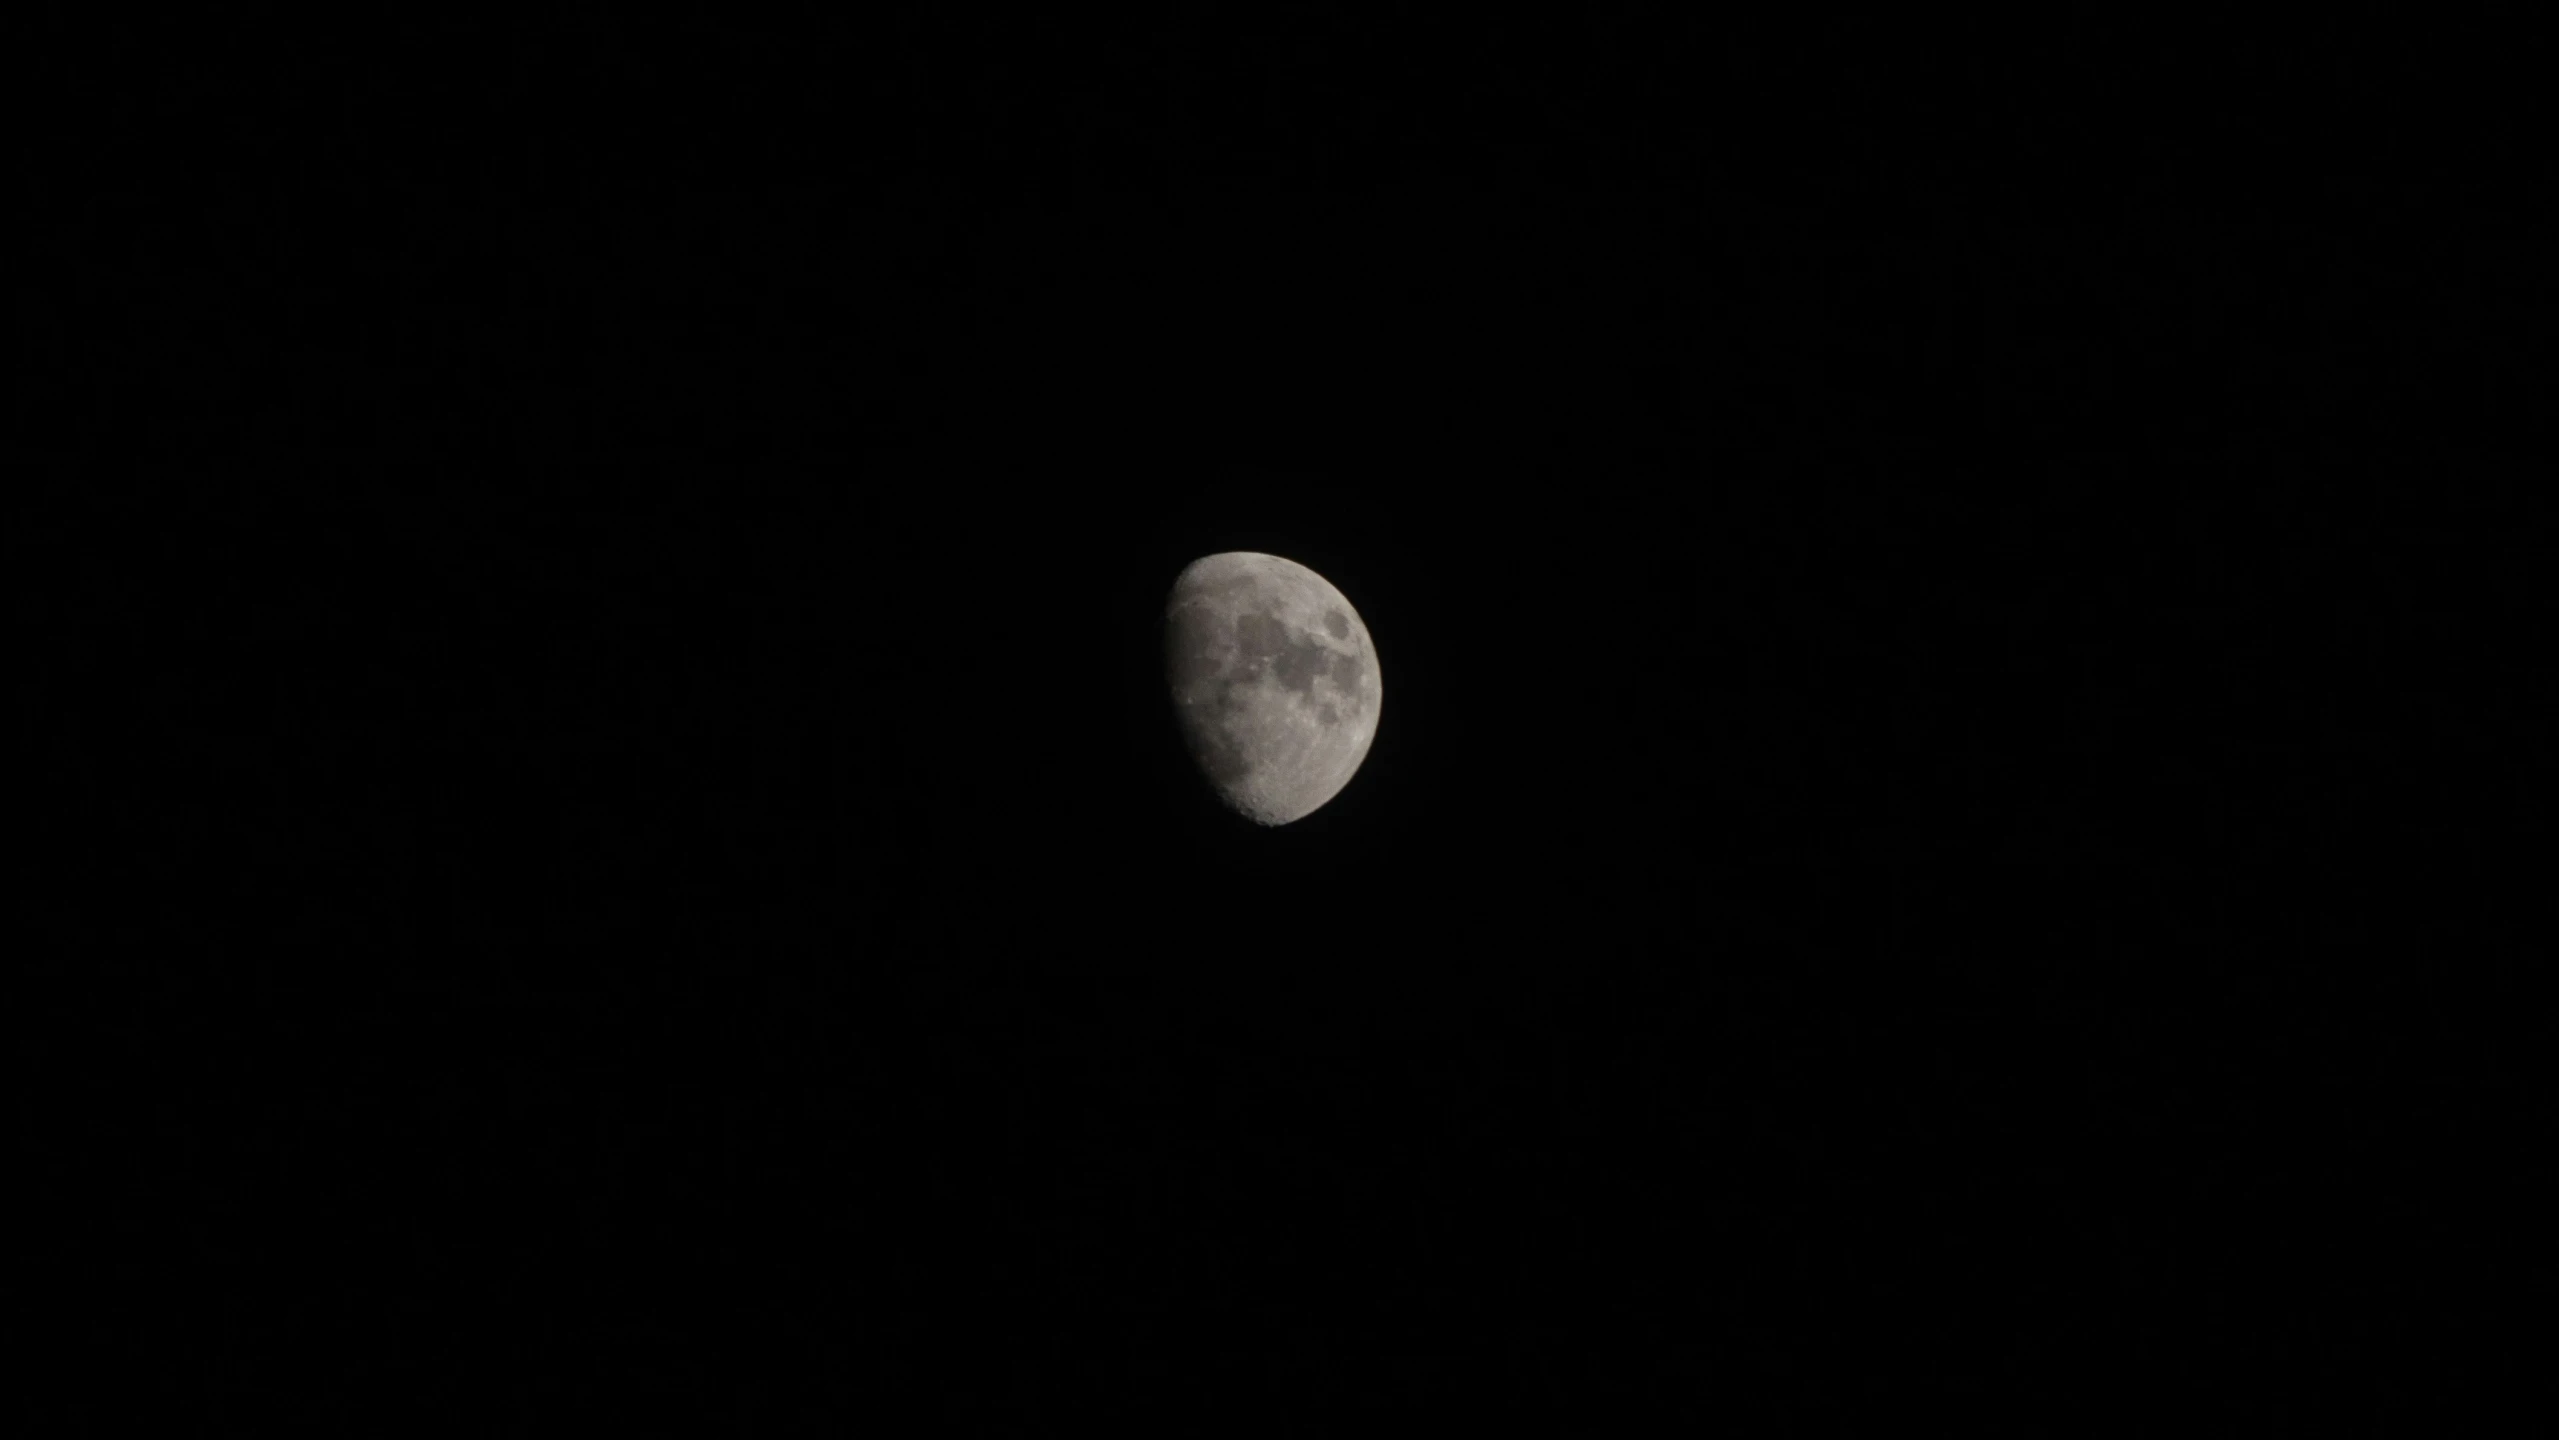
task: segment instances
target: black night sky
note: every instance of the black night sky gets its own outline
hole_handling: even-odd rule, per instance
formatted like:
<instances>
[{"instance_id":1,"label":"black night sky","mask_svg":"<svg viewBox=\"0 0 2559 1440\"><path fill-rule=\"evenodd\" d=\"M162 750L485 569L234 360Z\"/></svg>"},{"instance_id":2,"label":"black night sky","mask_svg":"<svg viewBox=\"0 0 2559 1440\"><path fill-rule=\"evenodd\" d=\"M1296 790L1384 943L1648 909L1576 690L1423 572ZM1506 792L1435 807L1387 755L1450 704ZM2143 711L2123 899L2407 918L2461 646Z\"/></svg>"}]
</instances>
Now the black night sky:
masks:
<instances>
[{"instance_id":1,"label":"black night sky","mask_svg":"<svg viewBox=\"0 0 2559 1440\"><path fill-rule=\"evenodd\" d=\"M20 1011L22 1186L61 1212L33 1234L73 1357L47 1434L126 1433L138 1407L234 1426L564 1434L633 1417L719 1434L1913 1434L2345 1434L2314 1416L2445 1418L2522 1368L2517 1250L2499 1217L2535 1149L2512 1120L2534 836L2549 849L2549 526L2507 427L2530 406L2523 183L2499 139L2531 129L2487 34L2178 35L2162 24L1751 28L1610 4L1441 28L1387 6L1179 23L872 17L788 24L419 19L263 41L235 18L58 36L71 95L39 143L30 339L45 437L12 542L31 587L19 717L43 835L30 889L42 999ZM1376 747L1338 800L1282 830L1237 822L1186 771L1163 695L1156 618L1185 562L1236 548L1293 557L1339 585L1375 634L1386 692Z\"/></svg>"}]
</instances>

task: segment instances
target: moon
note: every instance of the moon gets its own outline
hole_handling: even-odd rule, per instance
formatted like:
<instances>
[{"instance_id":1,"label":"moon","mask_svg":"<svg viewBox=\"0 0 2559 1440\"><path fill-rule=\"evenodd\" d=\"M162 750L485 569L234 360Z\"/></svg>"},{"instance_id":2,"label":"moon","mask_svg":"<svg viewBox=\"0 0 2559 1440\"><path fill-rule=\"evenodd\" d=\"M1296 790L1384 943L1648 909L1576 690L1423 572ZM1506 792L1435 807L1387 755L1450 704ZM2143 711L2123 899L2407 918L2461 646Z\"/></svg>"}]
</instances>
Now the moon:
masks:
<instances>
[{"instance_id":1,"label":"moon","mask_svg":"<svg viewBox=\"0 0 2559 1440\"><path fill-rule=\"evenodd\" d=\"M1296 561L1254 552L1227 552L1196 559L1176 578L1166 605L1164 628L1167 679L1179 730L1204 779L1224 802L1247 819L1272 827L1293 822L1322 807L1345 787L1364 760L1376 731L1383 688L1375 648L1360 614L1332 583Z\"/></svg>"}]
</instances>

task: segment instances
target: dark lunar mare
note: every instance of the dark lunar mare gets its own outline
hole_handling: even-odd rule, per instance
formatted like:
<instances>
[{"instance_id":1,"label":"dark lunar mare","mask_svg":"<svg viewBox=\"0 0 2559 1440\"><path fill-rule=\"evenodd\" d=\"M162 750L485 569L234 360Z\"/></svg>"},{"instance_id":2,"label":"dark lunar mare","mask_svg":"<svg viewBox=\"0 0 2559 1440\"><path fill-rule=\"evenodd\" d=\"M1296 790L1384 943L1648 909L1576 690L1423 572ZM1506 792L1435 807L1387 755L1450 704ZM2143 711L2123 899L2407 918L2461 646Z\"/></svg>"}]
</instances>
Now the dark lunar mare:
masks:
<instances>
[{"instance_id":1,"label":"dark lunar mare","mask_svg":"<svg viewBox=\"0 0 2559 1440\"><path fill-rule=\"evenodd\" d=\"M1282 685L1311 698L1315 680L1326 672L1329 652L1315 643L1293 639L1276 659L1273 672Z\"/></svg>"},{"instance_id":2,"label":"dark lunar mare","mask_svg":"<svg viewBox=\"0 0 2559 1440\"><path fill-rule=\"evenodd\" d=\"M1271 612L1250 612L1237 616L1235 626L1240 654L1249 669L1258 669L1260 665L1280 655L1289 647L1290 639L1286 626Z\"/></svg>"}]
</instances>

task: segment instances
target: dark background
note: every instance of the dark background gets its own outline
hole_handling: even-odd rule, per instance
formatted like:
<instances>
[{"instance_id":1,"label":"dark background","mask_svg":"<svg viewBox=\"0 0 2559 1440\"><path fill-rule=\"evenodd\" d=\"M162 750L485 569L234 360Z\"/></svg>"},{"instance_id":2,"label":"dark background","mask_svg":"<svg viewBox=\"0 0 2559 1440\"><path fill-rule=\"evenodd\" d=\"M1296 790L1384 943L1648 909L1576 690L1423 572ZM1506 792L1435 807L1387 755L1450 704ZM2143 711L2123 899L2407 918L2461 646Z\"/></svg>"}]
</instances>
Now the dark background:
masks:
<instances>
[{"instance_id":1,"label":"dark background","mask_svg":"<svg viewBox=\"0 0 2559 1440\"><path fill-rule=\"evenodd\" d=\"M1755 1435L1956 1422L1977 1434L2311 1430L2316 1415L2444 1417L2520 1368L2521 1254L2498 1221L2533 1153L2512 1117L2533 839L2548 847L2548 522L2526 499L2528 189L2504 145L2535 127L2494 36L2336 19L2311 35L2188 34L2145 24L1757 28L1604 5L1544 24L1430 25L1386 6L1205 22L421 20L348 29L130 23L58 35L24 298L42 438L12 543L29 586L23 752L38 796L37 1004L19 1008L25 1189L58 1205L28 1248L62 1283L59 1434L162 1401L229 1424L429 1417L546 1430L632 1415L759 1433L1047 1433L1099 1422L1222 1435L1491 1421L1562 1435L1720 1422ZM1227 548L1289 555L1340 585L1376 634L1387 695L1375 750L1338 800L1276 832L1234 822L1185 773L1159 686L1154 621L1177 569Z\"/></svg>"}]
</instances>

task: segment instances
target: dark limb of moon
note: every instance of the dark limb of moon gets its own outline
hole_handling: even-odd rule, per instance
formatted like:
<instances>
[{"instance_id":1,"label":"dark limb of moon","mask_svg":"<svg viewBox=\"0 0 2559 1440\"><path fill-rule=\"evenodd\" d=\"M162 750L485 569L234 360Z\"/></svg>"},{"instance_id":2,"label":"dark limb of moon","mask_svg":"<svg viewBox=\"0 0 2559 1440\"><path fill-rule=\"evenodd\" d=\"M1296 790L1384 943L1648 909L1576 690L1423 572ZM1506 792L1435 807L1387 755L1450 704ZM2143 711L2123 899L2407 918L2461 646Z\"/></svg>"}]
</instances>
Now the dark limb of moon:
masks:
<instances>
[{"instance_id":1,"label":"dark limb of moon","mask_svg":"<svg viewBox=\"0 0 2559 1440\"><path fill-rule=\"evenodd\" d=\"M1228 552L1194 561L1177 579L1167 603L1165 626L1167 677L1180 729L1204 777L1227 804L1262 824L1283 825L1314 811L1339 793L1359 767L1374 736L1382 692L1374 646L1354 607L1324 578L1290 560L1248 552Z\"/></svg>"}]
</instances>

